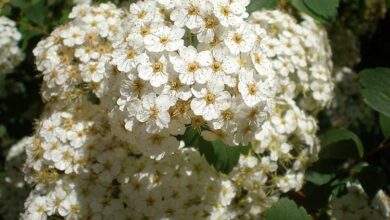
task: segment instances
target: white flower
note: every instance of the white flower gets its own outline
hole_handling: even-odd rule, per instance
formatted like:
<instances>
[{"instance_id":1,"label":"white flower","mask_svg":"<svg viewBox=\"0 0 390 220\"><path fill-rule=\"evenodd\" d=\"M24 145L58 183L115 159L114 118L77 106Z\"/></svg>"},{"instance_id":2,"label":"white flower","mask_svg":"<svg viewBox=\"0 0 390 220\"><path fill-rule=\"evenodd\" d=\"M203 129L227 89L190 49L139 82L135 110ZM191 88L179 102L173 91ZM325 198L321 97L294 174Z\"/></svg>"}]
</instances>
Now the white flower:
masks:
<instances>
[{"instance_id":1,"label":"white flower","mask_svg":"<svg viewBox=\"0 0 390 220\"><path fill-rule=\"evenodd\" d=\"M73 149L71 147L67 146L61 146L61 147L52 151L51 158L54 163L55 167L59 170L66 172L64 173L69 173L73 172L73 165L75 153Z\"/></svg>"},{"instance_id":2,"label":"white flower","mask_svg":"<svg viewBox=\"0 0 390 220\"><path fill-rule=\"evenodd\" d=\"M231 54L237 55L241 52L242 53L246 53L252 50L253 47L256 40L256 36L253 32L250 25L245 24L241 24L240 27L233 29L229 31L225 40L224 41L226 45L230 50Z\"/></svg>"},{"instance_id":3,"label":"white flower","mask_svg":"<svg viewBox=\"0 0 390 220\"><path fill-rule=\"evenodd\" d=\"M270 94L268 82L264 82L259 78L255 77L253 71L247 72L242 72L244 71L240 72L240 77L238 87L240 93L241 93L242 97L247 105L250 107L252 107L256 105L261 102L266 101L268 100L269 92Z\"/></svg>"},{"instance_id":4,"label":"white flower","mask_svg":"<svg viewBox=\"0 0 390 220\"><path fill-rule=\"evenodd\" d=\"M161 93L169 95L174 103L179 99L186 101L190 99L192 97L192 93L190 87L191 86L185 85L181 82L179 78L179 74L175 72L172 72L168 81L161 89Z\"/></svg>"},{"instance_id":5,"label":"white flower","mask_svg":"<svg viewBox=\"0 0 390 220\"><path fill-rule=\"evenodd\" d=\"M138 26L150 23L154 18L155 14L155 10L156 5L154 1L139 1L130 5L130 12L129 19L137 26Z\"/></svg>"},{"instance_id":6,"label":"white flower","mask_svg":"<svg viewBox=\"0 0 390 220\"><path fill-rule=\"evenodd\" d=\"M87 138L87 134L85 126L83 123L78 123L74 125L73 125L71 130L68 132L67 133L67 137L69 141L70 139L70 145L76 148L80 148L86 142Z\"/></svg>"},{"instance_id":7,"label":"white flower","mask_svg":"<svg viewBox=\"0 0 390 220\"><path fill-rule=\"evenodd\" d=\"M149 60L141 61L141 63L138 67L138 73L140 78L147 81L150 81L150 84L154 87L159 87L162 85L167 83L169 75L168 70L168 64L169 64L167 59L164 55L160 56L155 56L151 55L150 57L149 55Z\"/></svg>"},{"instance_id":8,"label":"white flower","mask_svg":"<svg viewBox=\"0 0 390 220\"><path fill-rule=\"evenodd\" d=\"M142 49L137 47L133 48L129 47L131 48L119 48L114 51L112 63L117 66L118 70L124 72L128 73L135 68L136 68L137 65L143 61L147 60L147 56L143 51Z\"/></svg>"},{"instance_id":9,"label":"white flower","mask_svg":"<svg viewBox=\"0 0 390 220\"><path fill-rule=\"evenodd\" d=\"M294 66L291 62L291 61L285 58L281 57L279 57L279 58L273 61L273 65L275 69L275 71L279 73L281 76L285 77L289 76L289 74L294 72L295 70Z\"/></svg>"},{"instance_id":10,"label":"white flower","mask_svg":"<svg viewBox=\"0 0 390 220\"><path fill-rule=\"evenodd\" d=\"M104 77L106 73L106 71L105 62L96 62L92 61L85 64L80 64L81 77L82 77L85 82L100 82Z\"/></svg>"},{"instance_id":11,"label":"white flower","mask_svg":"<svg viewBox=\"0 0 390 220\"><path fill-rule=\"evenodd\" d=\"M232 26L236 26L242 22L243 22L243 19L247 17L248 13L245 11L245 7L249 4L248 0L237 1L223 0L214 0L212 2L214 6L214 12L215 16L219 19L221 24L226 27L232 25Z\"/></svg>"},{"instance_id":12,"label":"white flower","mask_svg":"<svg viewBox=\"0 0 390 220\"><path fill-rule=\"evenodd\" d=\"M202 116L205 120L209 121L217 118L221 115L222 111L227 109L230 106L231 98L230 94L226 91L224 91L223 86L221 86L210 84L203 86L199 85L192 87L192 91L194 98L191 102L191 108L195 115Z\"/></svg>"},{"instance_id":13,"label":"white flower","mask_svg":"<svg viewBox=\"0 0 390 220\"><path fill-rule=\"evenodd\" d=\"M220 201L223 206L226 206L230 204L232 200L235 196L236 194L236 190L234 186L231 181L225 180L226 181L222 181L221 186Z\"/></svg>"},{"instance_id":14,"label":"white flower","mask_svg":"<svg viewBox=\"0 0 390 220\"><path fill-rule=\"evenodd\" d=\"M145 41L146 49L152 52L175 51L177 50L184 45L184 42L182 38L183 37L185 33L184 29L179 28L175 27L172 28L162 25L155 27L154 28L151 32L152 34L145 37Z\"/></svg>"},{"instance_id":15,"label":"white flower","mask_svg":"<svg viewBox=\"0 0 390 220\"><path fill-rule=\"evenodd\" d=\"M183 27L185 26L189 28L190 29L195 29L200 27L203 23L202 14L204 13L203 10L205 7L206 1L198 0L185 0L187 1L182 1L180 7L176 7L171 13L170 17L173 22L174 20L174 24L179 27Z\"/></svg>"},{"instance_id":16,"label":"white flower","mask_svg":"<svg viewBox=\"0 0 390 220\"><path fill-rule=\"evenodd\" d=\"M30 214L30 219L39 220L46 220L47 218L47 212L48 210L47 201L46 197L42 196L35 196L33 199L32 203L28 208L28 210Z\"/></svg>"},{"instance_id":17,"label":"white flower","mask_svg":"<svg viewBox=\"0 0 390 220\"><path fill-rule=\"evenodd\" d=\"M168 128L170 120L170 116L168 110L171 106L170 99L168 95L161 95L157 97L155 93L151 93L144 96L142 100L142 109L137 113L136 118L141 122L146 122L146 131L149 133L155 133L160 131L164 128Z\"/></svg>"},{"instance_id":18,"label":"white flower","mask_svg":"<svg viewBox=\"0 0 390 220\"><path fill-rule=\"evenodd\" d=\"M60 187L56 187L55 191L54 191L50 194L49 195L49 199L47 200L47 204L48 208L50 211L48 214L52 215L58 212L61 216L65 216L67 214L65 213L64 213L61 205L65 199L65 198L67 195L67 193Z\"/></svg>"},{"instance_id":19,"label":"white flower","mask_svg":"<svg viewBox=\"0 0 390 220\"><path fill-rule=\"evenodd\" d=\"M223 83L233 88L236 84L236 79L231 75L239 70L240 66L238 61L236 57L232 56L229 52L227 48L223 48L225 49L216 49L212 51L213 59L213 60L210 66L207 70L207 71L212 73L210 77L211 84L212 83L218 84Z\"/></svg>"},{"instance_id":20,"label":"white flower","mask_svg":"<svg viewBox=\"0 0 390 220\"><path fill-rule=\"evenodd\" d=\"M182 47L179 51L179 56L170 56L170 60L173 65L174 69L179 73L179 78L181 82L187 85L191 85L197 82L197 83L204 84L208 79L210 74L205 67L211 65L212 61L212 56L210 51L205 51L198 53L196 49L192 46L187 47Z\"/></svg>"},{"instance_id":21,"label":"white flower","mask_svg":"<svg viewBox=\"0 0 390 220\"><path fill-rule=\"evenodd\" d=\"M94 172L98 173L99 178L104 182L108 183L112 181L119 173L121 168L120 164L120 160L118 160L117 156L115 151L107 151L97 156L97 163L93 165L92 169L93 168Z\"/></svg>"},{"instance_id":22,"label":"white flower","mask_svg":"<svg viewBox=\"0 0 390 220\"><path fill-rule=\"evenodd\" d=\"M310 88L313 92L313 97L317 100L325 101L325 102L330 99L331 95L332 89L329 85L329 84L319 81L315 81L311 83Z\"/></svg>"},{"instance_id":23,"label":"white flower","mask_svg":"<svg viewBox=\"0 0 390 220\"><path fill-rule=\"evenodd\" d=\"M77 27L71 27L67 30L63 30L61 34L61 36L64 40L63 41L65 46L72 47L75 45L80 45L84 43L84 40L85 34L80 28L76 26Z\"/></svg>"},{"instance_id":24,"label":"white flower","mask_svg":"<svg viewBox=\"0 0 390 220\"><path fill-rule=\"evenodd\" d=\"M240 120L239 116L245 106L242 102L242 100L238 98L233 98L230 105L227 109L223 110L220 116L216 119L211 122L213 128L216 129L222 129L223 131L230 132L235 132L237 129L238 121Z\"/></svg>"},{"instance_id":25,"label":"white flower","mask_svg":"<svg viewBox=\"0 0 390 220\"><path fill-rule=\"evenodd\" d=\"M208 7L206 4L205 10L206 9L204 18L203 19L203 23L199 29L198 33L197 34L198 41L202 43L210 43L213 41L217 34L220 34L220 32L223 32L223 28L219 26L219 21L212 12L212 7Z\"/></svg>"}]
</instances>

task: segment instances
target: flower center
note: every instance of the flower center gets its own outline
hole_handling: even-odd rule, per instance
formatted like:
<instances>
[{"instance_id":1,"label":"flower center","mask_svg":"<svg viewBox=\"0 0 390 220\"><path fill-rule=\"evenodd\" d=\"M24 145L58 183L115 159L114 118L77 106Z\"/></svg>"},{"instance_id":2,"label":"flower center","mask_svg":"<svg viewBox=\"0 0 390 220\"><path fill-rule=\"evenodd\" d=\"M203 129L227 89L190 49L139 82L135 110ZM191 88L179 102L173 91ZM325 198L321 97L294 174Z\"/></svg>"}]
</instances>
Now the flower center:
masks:
<instances>
[{"instance_id":1,"label":"flower center","mask_svg":"<svg viewBox=\"0 0 390 220\"><path fill-rule=\"evenodd\" d=\"M141 12L137 15L138 19L142 19L145 18L146 14L147 14L146 11L143 11Z\"/></svg>"},{"instance_id":2,"label":"flower center","mask_svg":"<svg viewBox=\"0 0 390 220\"><path fill-rule=\"evenodd\" d=\"M207 103L208 104L214 104L215 102L215 95L209 92L204 98L204 99Z\"/></svg>"},{"instance_id":3,"label":"flower center","mask_svg":"<svg viewBox=\"0 0 390 220\"><path fill-rule=\"evenodd\" d=\"M217 26L218 22L218 20L214 17L210 15L211 16L206 17L204 21L205 23L205 27L208 29L215 28L213 27Z\"/></svg>"},{"instance_id":4,"label":"flower center","mask_svg":"<svg viewBox=\"0 0 390 220\"><path fill-rule=\"evenodd\" d=\"M162 137L160 135L156 134L156 135L151 136L151 142L155 145L160 145L162 141Z\"/></svg>"},{"instance_id":5,"label":"flower center","mask_svg":"<svg viewBox=\"0 0 390 220\"><path fill-rule=\"evenodd\" d=\"M157 107L155 106L153 106L150 111L151 118L156 119L158 115L159 111Z\"/></svg>"},{"instance_id":6,"label":"flower center","mask_svg":"<svg viewBox=\"0 0 390 220\"><path fill-rule=\"evenodd\" d=\"M146 27L142 27L140 31L141 36L145 36L150 34L150 29Z\"/></svg>"},{"instance_id":7,"label":"flower center","mask_svg":"<svg viewBox=\"0 0 390 220\"><path fill-rule=\"evenodd\" d=\"M190 63L188 66L188 71L192 73L193 73L198 70L198 65L195 63Z\"/></svg>"},{"instance_id":8,"label":"flower center","mask_svg":"<svg viewBox=\"0 0 390 220\"><path fill-rule=\"evenodd\" d=\"M228 6L225 6L221 7L221 12L224 16L228 17L226 16L229 16L230 12L230 10Z\"/></svg>"},{"instance_id":9,"label":"flower center","mask_svg":"<svg viewBox=\"0 0 390 220\"><path fill-rule=\"evenodd\" d=\"M153 72L155 73L159 73L163 71L163 65L164 67L163 63L162 63L158 61L159 62L154 63L152 69L153 67Z\"/></svg>"},{"instance_id":10,"label":"flower center","mask_svg":"<svg viewBox=\"0 0 390 220\"><path fill-rule=\"evenodd\" d=\"M217 61L214 61L212 65L212 68L214 72L217 72L221 70L221 63Z\"/></svg>"},{"instance_id":11,"label":"flower center","mask_svg":"<svg viewBox=\"0 0 390 220\"><path fill-rule=\"evenodd\" d=\"M190 6L192 7L188 8L188 14L191 15L195 15L199 14L199 8L194 6Z\"/></svg>"},{"instance_id":12,"label":"flower center","mask_svg":"<svg viewBox=\"0 0 390 220\"><path fill-rule=\"evenodd\" d=\"M91 67L90 65L88 69L91 74L95 73L97 69L96 65L91 65Z\"/></svg>"},{"instance_id":13,"label":"flower center","mask_svg":"<svg viewBox=\"0 0 390 220\"><path fill-rule=\"evenodd\" d=\"M169 82L171 89L172 90L178 90L180 87L181 86L179 81L175 80L176 81L170 81L170 84Z\"/></svg>"},{"instance_id":14,"label":"flower center","mask_svg":"<svg viewBox=\"0 0 390 220\"><path fill-rule=\"evenodd\" d=\"M167 37L163 37L160 39L160 43L164 45L167 45L169 42L169 38Z\"/></svg>"},{"instance_id":15,"label":"flower center","mask_svg":"<svg viewBox=\"0 0 390 220\"><path fill-rule=\"evenodd\" d=\"M243 40L242 35L241 35L237 33L235 33L233 37L233 41L238 44L242 43Z\"/></svg>"},{"instance_id":16,"label":"flower center","mask_svg":"<svg viewBox=\"0 0 390 220\"><path fill-rule=\"evenodd\" d=\"M262 58L259 54L255 54L255 62L256 64L260 64L262 60Z\"/></svg>"},{"instance_id":17,"label":"flower center","mask_svg":"<svg viewBox=\"0 0 390 220\"><path fill-rule=\"evenodd\" d=\"M133 59L136 55L136 54L135 50L129 50L127 54L127 58L129 59Z\"/></svg>"},{"instance_id":18,"label":"flower center","mask_svg":"<svg viewBox=\"0 0 390 220\"><path fill-rule=\"evenodd\" d=\"M255 85L249 85L248 88L248 93L251 95L257 94L255 93L258 91Z\"/></svg>"},{"instance_id":19,"label":"flower center","mask_svg":"<svg viewBox=\"0 0 390 220\"><path fill-rule=\"evenodd\" d=\"M230 110L226 110L222 112L222 115L225 120L231 120L233 117L233 112Z\"/></svg>"}]
</instances>

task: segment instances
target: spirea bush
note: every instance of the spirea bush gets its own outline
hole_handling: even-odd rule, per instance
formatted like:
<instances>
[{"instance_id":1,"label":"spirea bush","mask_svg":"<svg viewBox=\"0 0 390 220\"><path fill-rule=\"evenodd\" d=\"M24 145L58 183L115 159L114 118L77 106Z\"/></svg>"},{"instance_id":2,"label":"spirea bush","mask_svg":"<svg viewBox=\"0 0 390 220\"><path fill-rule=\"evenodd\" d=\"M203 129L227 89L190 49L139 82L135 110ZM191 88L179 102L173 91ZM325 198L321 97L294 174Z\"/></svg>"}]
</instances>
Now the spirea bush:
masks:
<instances>
[{"instance_id":1,"label":"spirea bush","mask_svg":"<svg viewBox=\"0 0 390 220\"><path fill-rule=\"evenodd\" d=\"M0 74L5 74L9 73L24 59L24 55L18 45L18 44L21 39L21 33L17 30L15 22L4 16L0 16Z\"/></svg>"},{"instance_id":2,"label":"spirea bush","mask_svg":"<svg viewBox=\"0 0 390 220\"><path fill-rule=\"evenodd\" d=\"M75 6L69 16L70 21L56 29L34 49L37 68L43 75L42 96L46 103L46 108L26 149L27 158L24 168L26 179L33 187L25 203L24 219L45 219L50 216L60 216L70 219L102 218L127 219L215 219L256 218L275 203L283 192L302 189L305 168L317 158L319 149L315 114L331 102L333 86L331 54L326 31L310 17L302 16L299 22L289 15L277 10L256 12L249 15L245 10L250 1L139 1L124 9L108 4ZM228 155L224 158L219 154L213 159L212 150L219 150Z\"/></svg>"}]
</instances>

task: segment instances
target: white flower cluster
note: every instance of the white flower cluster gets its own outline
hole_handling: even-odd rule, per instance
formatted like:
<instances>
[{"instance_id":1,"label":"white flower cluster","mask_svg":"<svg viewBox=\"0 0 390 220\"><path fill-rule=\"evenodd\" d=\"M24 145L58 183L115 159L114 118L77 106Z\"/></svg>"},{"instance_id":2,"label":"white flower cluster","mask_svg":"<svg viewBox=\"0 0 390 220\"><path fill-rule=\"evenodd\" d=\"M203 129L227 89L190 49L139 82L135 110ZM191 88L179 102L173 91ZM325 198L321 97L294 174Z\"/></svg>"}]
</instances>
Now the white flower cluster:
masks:
<instances>
[{"instance_id":1,"label":"white flower cluster","mask_svg":"<svg viewBox=\"0 0 390 220\"><path fill-rule=\"evenodd\" d=\"M112 4L102 4L98 6L80 5L72 10L70 23L59 27L46 39L40 42L34 51L37 67L43 74L42 97L48 102L46 110L39 123L31 145L26 148L27 158L25 166L26 179L35 186L25 204L24 219L44 219L48 216L61 216L70 219L127 219L186 219L231 219L246 216L254 218L275 202L280 194L302 186L304 170L309 162L316 157L318 149L317 128L314 113L326 106L332 98L331 57L326 32L309 17L304 16L301 23L279 11L254 12L250 17L245 10L250 1L147 0L131 4L129 10L119 9ZM242 156L235 170L228 176L217 172L198 152L189 149L179 138L189 127L202 131L200 135L207 141L220 140L231 147L252 143L252 148L247 156Z\"/></svg>"},{"instance_id":2,"label":"white flower cluster","mask_svg":"<svg viewBox=\"0 0 390 220\"><path fill-rule=\"evenodd\" d=\"M251 219L255 218L272 206L278 199L281 194L292 190L299 191L303 185L304 181L304 172L307 167L315 158L318 154L319 143L316 137L317 127L315 119L311 116L307 116L303 111L298 108L292 100L286 100L276 107L277 113L268 121L262 126L262 131L256 135L256 140L252 146L252 151L249 155L241 156L239 164L230 175L234 182L245 194L238 197L232 207L237 215L241 218L245 217Z\"/></svg>"},{"instance_id":3,"label":"white flower cluster","mask_svg":"<svg viewBox=\"0 0 390 220\"><path fill-rule=\"evenodd\" d=\"M332 220L357 220L355 219L368 220L372 219L379 220L383 220L390 219L390 198L381 190L377 193L375 197L371 200L368 196L364 191L362 187L359 183L348 183L348 193L339 198L334 198L331 200L329 212Z\"/></svg>"},{"instance_id":4,"label":"white flower cluster","mask_svg":"<svg viewBox=\"0 0 390 220\"><path fill-rule=\"evenodd\" d=\"M21 39L21 33L17 30L15 22L4 16L0 16L0 74L6 74L10 72L24 59L24 55L18 45L18 44Z\"/></svg>"},{"instance_id":5,"label":"white flower cluster","mask_svg":"<svg viewBox=\"0 0 390 220\"><path fill-rule=\"evenodd\" d=\"M37 133L32 139L32 144L26 147L27 158L25 169L27 181L36 185L25 203L26 211L23 215L22 219L45 219L49 216L61 216L70 219L129 219L185 219L190 216L194 219L203 219L206 215L210 217L228 215L227 207L235 196L235 188L228 177L220 174L194 149L186 148L181 148L177 154L157 161L145 156L134 154L129 150L131 146L117 139L111 131L108 122L99 115L99 109L87 102L67 111L55 111L51 114L44 116L38 127Z\"/></svg>"}]
</instances>

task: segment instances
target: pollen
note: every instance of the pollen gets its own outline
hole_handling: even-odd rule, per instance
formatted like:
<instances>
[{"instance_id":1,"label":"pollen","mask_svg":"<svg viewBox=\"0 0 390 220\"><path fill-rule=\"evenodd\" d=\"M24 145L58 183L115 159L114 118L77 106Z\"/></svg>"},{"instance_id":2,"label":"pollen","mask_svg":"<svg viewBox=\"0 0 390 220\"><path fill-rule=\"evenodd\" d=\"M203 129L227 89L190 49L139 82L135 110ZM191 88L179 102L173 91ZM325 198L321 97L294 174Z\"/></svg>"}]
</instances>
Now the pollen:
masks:
<instances>
[{"instance_id":1,"label":"pollen","mask_svg":"<svg viewBox=\"0 0 390 220\"><path fill-rule=\"evenodd\" d=\"M215 95L209 92L204 98L204 99L207 103L208 104L214 104L216 100L216 99Z\"/></svg>"},{"instance_id":2,"label":"pollen","mask_svg":"<svg viewBox=\"0 0 390 220\"><path fill-rule=\"evenodd\" d=\"M154 63L152 67L153 68L153 72L155 73L159 73L163 71L163 67L164 67L163 63L162 63L158 61L159 62Z\"/></svg>"},{"instance_id":3,"label":"pollen","mask_svg":"<svg viewBox=\"0 0 390 220\"><path fill-rule=\"evenodd\" d=\"M195 63L190 63L188 66L188 71L192 73L196 72L198 69L198 65Z\"/></svg>"},{"instance_id":4,"label":"pollen","mask_svg":"<svg viewBox=\"0 0 390 220\"><path fill-rule=\"evenodd\" d=\"M255 85L249 85L248 88L248 93L251 95L257 94L256 93L258 90Z\"/></svg>"},{"instance_id":5,"label":"pollen","mask_svg":"<svg viewBox=\"0 0 390 220\"><path fill-rule=\"evenodd\" d=\"M188 14L191 15L198 15L200 11L198 7L192 6L188 8Z\"/></svg>"},{"instance_id":6,"label":"pollen","mask_svg":"<svg viewBox=\"0 0 390 220\"><path fill-rule=\"evenodd\" d=\"M163 37L160 39L160 43L164 45L167 45L170 41L168 37Z\"/></svg>"},{"instance_id":7,"label":"pollen","mask_svg":"<svg viewBox=\"0 0 390 220\"><path fill-rule=\"evenodd\" d=\"M234 34L232 39L235 43L240 44L243 42L243 38L242 35L241 35L237 33Z\"/></svg>"},{"instance_id":8,"label":"pollen","mask_svg":"<svg viewBox=\"0 0 390 220\"><path fill-rule=\"evenodd\" d=\"M230 15L231 12L229 8L230 7L224 6L222 7L221 8L221 12L225 17L226 15L226 17Z\"/></svg>"}]
</instances>

